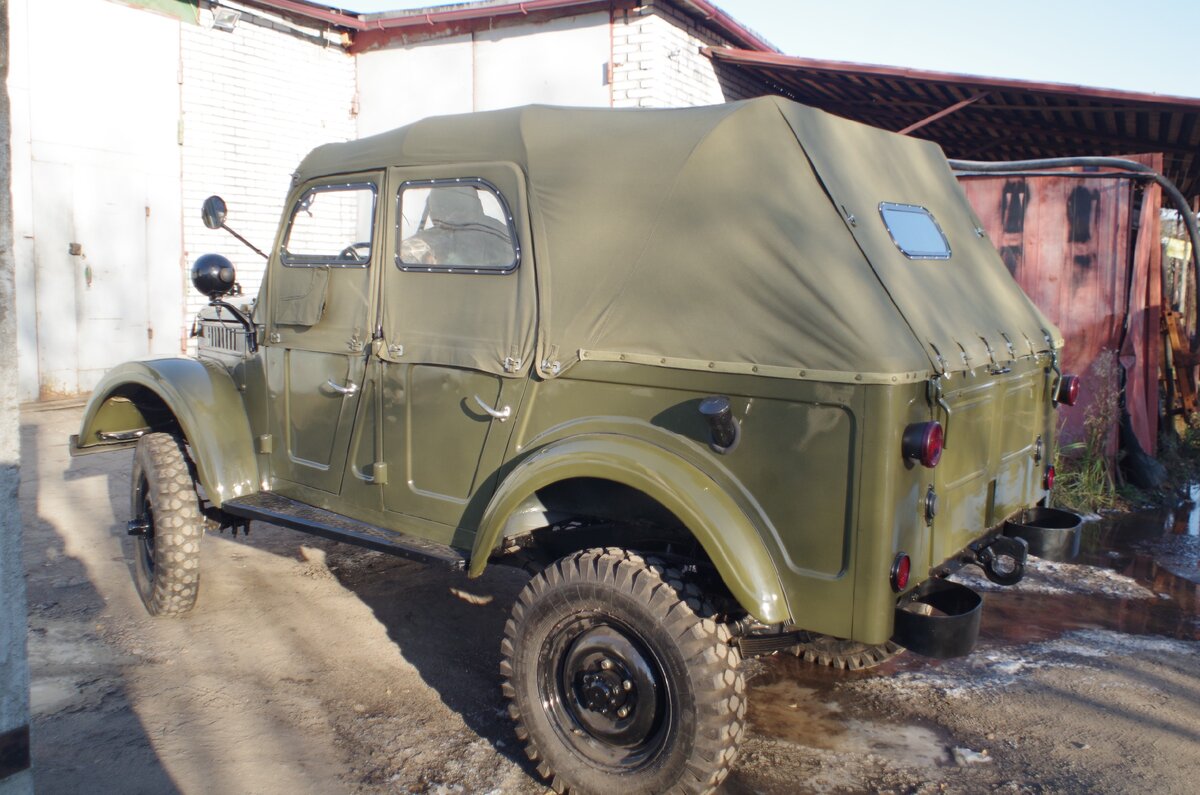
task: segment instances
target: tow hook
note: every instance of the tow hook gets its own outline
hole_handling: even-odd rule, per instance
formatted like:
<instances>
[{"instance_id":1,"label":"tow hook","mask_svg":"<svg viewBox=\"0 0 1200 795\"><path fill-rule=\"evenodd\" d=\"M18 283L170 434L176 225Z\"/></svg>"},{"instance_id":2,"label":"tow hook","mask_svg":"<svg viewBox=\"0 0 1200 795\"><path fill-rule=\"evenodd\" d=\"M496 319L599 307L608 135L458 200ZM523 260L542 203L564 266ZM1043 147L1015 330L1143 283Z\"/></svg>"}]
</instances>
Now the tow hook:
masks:
<instances>
[{"instance_id":1,"label":"tow hook","mask_svg":"<svg viewBox=\"0 0 1200 795\"><path fill-rule=\"evenodd\" d=\"M1028 543L1022 538L999 536L990 541L987 545L975 551L973 562L981 567L989 580L1000 585L1007 586L1014 585L1023 578L1028 554Z\"/></svg>"}]
</instances>

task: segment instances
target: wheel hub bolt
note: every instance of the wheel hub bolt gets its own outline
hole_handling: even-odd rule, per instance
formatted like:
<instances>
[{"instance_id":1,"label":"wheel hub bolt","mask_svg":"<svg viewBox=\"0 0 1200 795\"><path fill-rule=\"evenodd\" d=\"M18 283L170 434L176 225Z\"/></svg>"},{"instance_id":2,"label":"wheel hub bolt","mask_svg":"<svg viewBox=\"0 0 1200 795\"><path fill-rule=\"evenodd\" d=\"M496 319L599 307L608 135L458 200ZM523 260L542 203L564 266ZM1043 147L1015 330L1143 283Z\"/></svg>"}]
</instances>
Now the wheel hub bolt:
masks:
<instances>
[{"instance_id":1,"label":"wheel hub bolt","mask_svg":"<svg viewBox=\"0 0 1200 795\"><path fill-rule=\"evenodd\" d=\"M625 691L631 691L633 688L633 684L631 680L625 680L622 682L622 686Z\"/></svg>"},{"instance_id":2,"label":"wheel hub bolt","mask_svg":"<svg viewBox=\"0 0 1200 795\"><path fill-rule=\"evenodd\" d=\"M611 660L606 659L601 661L600 667L605 670L609 670L613 668L613 664Z\"/></svg>"},{"instance_id":3,"label":"wheel hub bolt","mask_svg":"<svg viewBox=\"0 0 1200 795\"><path fill-rule=\"evenodd\" d=\"M627 717L629 715L630 711L629 707L622 707L617 710L618 717L623 718Z\"/></svg>"}]
</instances>

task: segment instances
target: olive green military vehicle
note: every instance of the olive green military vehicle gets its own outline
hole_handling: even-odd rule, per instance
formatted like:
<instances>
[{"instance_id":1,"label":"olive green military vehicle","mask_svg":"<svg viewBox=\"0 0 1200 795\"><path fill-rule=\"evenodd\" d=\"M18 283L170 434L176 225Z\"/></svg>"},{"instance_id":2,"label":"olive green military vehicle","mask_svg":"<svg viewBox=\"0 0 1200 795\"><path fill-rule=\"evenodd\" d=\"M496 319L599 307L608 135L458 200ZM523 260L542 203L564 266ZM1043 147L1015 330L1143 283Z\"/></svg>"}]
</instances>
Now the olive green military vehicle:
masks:
<instances>
[{"instance_id":1,"label":"olive green military vehicle","mask_svg":"<svg viewBox=\"0 0 1200 795\"><path fill-rule=\"evenodd\" d=\"M316 148L297 170L256 302L238 307L231 262L214 254L198 258L192 280L212 301L197 323L198 356L121 364L97 387L72 448L81 453L135 446L131 521L136 585L152 614L185 613L198 597L198 546L205 531L263 521L480 575L490 563L515 563L536 572L512 608L501 650L502 689L530 759L558 792L708 793L724 779L745 729L746 692L738 663L747 656L791 651L827 665L863 668L906 648L938 657L969 653L978 631L981 599L945 576L969 562L1001 584L1020 580L1028 547L1013 528L1072 524L1047 506L1057 403L1074 401L1078 381L1058 371L1061 336L1013 282L935 145L842 120L777 97L696 109L619 111L533 107L431 119L379 136ZM204 206L207 225L224 226L224 203L214 196Z\"/></svg>"}]
</instances>

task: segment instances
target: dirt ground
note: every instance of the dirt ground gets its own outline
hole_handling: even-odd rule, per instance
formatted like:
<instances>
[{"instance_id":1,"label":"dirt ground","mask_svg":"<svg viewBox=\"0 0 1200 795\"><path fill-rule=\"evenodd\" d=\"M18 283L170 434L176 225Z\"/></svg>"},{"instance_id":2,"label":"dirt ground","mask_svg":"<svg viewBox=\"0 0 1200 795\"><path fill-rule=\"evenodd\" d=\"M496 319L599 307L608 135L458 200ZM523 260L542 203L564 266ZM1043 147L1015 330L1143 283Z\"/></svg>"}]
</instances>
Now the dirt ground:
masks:
<instances>
[{"instance_id":1,"label":"dirt ground","mask_svg":"<svg viewBox=\"0 0 1200 795\"><path fill-rule=\"evenodd\" d=\"M80 408L25 412L22 418L22 502L29 595L35 786L42 793L544 793L517 744L499 694L498 649L504 620L523 577L502 567L477 580L257 524L248 540L213 534L203 543L203 585L196 610L178 621L147 617L130 582L127 541L129 452L68 459L65 440L78 427ZM939 663L906 654L866 674L833 674L785 656L749 661L752 729L725 793L882 792L1026 792L1191 793L1200 777L1200 624L1197 619L1200 543L1194 516L1161 513L1090 531L1080 565L1040 563L1021 585L1000 592L978 577L971 584L986 590L983 638L972 656Z\"/></svg>"}]
</instances>

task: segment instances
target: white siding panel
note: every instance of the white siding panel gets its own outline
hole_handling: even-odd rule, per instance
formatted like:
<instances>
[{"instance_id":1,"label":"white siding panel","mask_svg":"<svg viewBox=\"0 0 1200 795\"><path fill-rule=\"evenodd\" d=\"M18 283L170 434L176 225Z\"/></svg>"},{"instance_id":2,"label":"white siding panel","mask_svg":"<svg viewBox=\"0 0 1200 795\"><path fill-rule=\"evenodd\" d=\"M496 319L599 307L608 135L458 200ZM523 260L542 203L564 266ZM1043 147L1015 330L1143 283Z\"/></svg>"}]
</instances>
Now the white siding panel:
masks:
<instances>
[{"instance_id":1,"label":"white siding panel","mask_svg":"<svg viewBox=\"0 0 1200 795\"><path fill-rule=\"evenodd\" d=\"M475 110L487 110L537 103L583 106L610 106L610 94L604 76L610 53L609 17L606 12L558 19L546 23L500 28L476 34L475 57Z\"/></svg>"},{"instance_id":2,"label":"white siding panel","mask_svg":"<svg viewBox=\"0 0 1200 795\"><path fill-rule=\"evenodd\" d=\"M433 115L465 113L473 110L473 46L470 34L398 49L372 51L358 55L358 76L361 107L358 120L360 137L396 128Z\"/></svg>"}]
</instances>

